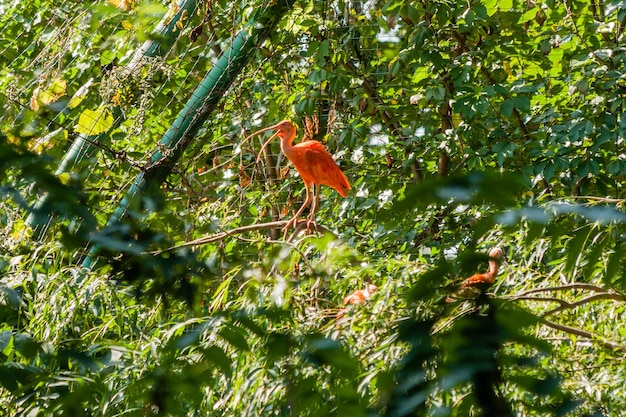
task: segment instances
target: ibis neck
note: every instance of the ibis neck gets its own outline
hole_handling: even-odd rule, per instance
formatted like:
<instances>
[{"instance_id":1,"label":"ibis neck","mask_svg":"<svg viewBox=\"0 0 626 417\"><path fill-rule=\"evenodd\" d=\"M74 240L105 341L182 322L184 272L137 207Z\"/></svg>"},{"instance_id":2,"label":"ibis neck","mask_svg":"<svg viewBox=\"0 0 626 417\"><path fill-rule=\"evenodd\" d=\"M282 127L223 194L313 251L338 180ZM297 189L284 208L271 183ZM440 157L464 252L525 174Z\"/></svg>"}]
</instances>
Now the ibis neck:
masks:
<instances>
[{"instance_id":1,"label":"ibis neck","mask_svg":"<svg viewBox=\"0 0 626 417\"><path fill-rule=\"evenodd\" d=\"M281 150L286 156L291 153L291 147L292 149L295 133L294 131L294 134L288 135L290 134L282 135L280 137L280 142Z\"/></svg>"},{"instance_id":2,"label":"ibis neck","mask_svg":"<svg viewBox=\"0 0 626 417\"><path fill-rule=\"evenodd\" d=\"M495 277L497 276L499 267L499 262L495 260L489 260L489 272L488 272L490 276Z\"/></svg>"}]
</instances>

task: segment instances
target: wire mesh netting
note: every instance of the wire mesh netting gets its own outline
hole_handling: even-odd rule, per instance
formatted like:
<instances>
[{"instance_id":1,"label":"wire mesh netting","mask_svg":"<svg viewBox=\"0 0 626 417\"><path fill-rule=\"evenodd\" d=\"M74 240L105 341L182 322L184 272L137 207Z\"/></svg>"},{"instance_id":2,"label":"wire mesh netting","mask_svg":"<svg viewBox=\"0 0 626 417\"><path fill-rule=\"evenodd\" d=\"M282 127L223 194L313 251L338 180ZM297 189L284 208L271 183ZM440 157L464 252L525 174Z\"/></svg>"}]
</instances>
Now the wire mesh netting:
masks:
<instances>
[{"instance_id":1,"label":"wire mesh netting","mask_svg":"<svg viewBox=\"0 0 626 417\"><path fill-rule=\"evenodd\" d=\"M4 199L0 201L0 332L5 374L0 394L33 415L49 404L63 403L49 415L91 412L188 415L207 414L298 414L294 398L302 396L309 415L403 412L394 402L415 413L415 392L404 393L408 381L434 414L480 413L469 389L483 381L471 353L500 361L503 379L490 382L521 412L560 412L560 390L559 372L568 386L599 362L618 359L604 380L621 382L621 346L601 338L619 340L620 326L601 326L623 316L622 304L612 311L599 304L581 315L573 311L592 301L624 301L616 291L623 271L621 206L589 210L569 196L593 195L601 205L620 204L626 170L626 88L624 36L626 6L622 0L602 2L464 1L289 1L284 14L269 17L271 32L261 29L279 1L103 0L96 2L0 2L0 190ZM275 141L260 155L269 134L248 136L286 118L298 124L297 140L321 140L352 183L347 199L322 186L318 224L336 235L303 235L287 240L272 220L288 220L304 202L304 184ZM489 260L476 254L495 243L511 255L511 265L479 299L445 300ZM213 69L234 67L244 43L247 61L230 83L206 83ZM606 405L602 383L593 388L594 370L575 389L595 405ZM351 293L377 286L376 295L359 305L348 306ZM96 246L103 268L82 268ZM477 344L471 317L481 318L482 344ZM533 296L548 291L577 291L561 298ZM566 313L547 331L545 314ZM538 379L512 379L526 366ZM411 374L425 366L423 387ZM561 285L569 279L590 281L569 288ZM570 361L582 345L584 359ZM614 357L593 346L614 349ZM29 239L31 231L48 239ZM208 106L206 96L220 97Z\"/></svg>"},{"instance_id":2,"label":"wire mesh netting","mask_svg":"<svg viewBox=\"0 0 626 417\"><path fill-rule=\"evenodd\" d=\"M526 162L514 159L515 145L503 140L510 135L521 139L545 131L540 119L545 116L550 103L535 103L545 108L531 111L529 94L564 87L574 79L568 63L598 58L577 34L577 25L593 23L608 33L621 10L613 4L588 7L577 3L564 7L495 1L463 6L443 3L389 6L374 2L296 2L269 39L256 48L247 66L212 112L160 190L174 216L149 218L167 230L185 230L179 241L223 227L288 217L299 207L304 195L302 184L274 145L271 158L255 163L262 137L243 142L248 133L286 118L296 119L301 132L313 137L324 141L353 183L355 199L341 202L333 192L322 192L326 199L337 199L335 206L341 217L357 218L360 212L389 203L393 195L389 190L442 169L442 157L458 154L448 171L502 164L505 157L521 167ZM127 190L163 148L160 142L203 78L257 10L256 5L221 2L115 2L88 4L67 3L57 8L25 4L3 5L0 86L4 110L0 123L10 140L23 142L33 153L49 156L50 166L63 181L83 184L99 224L103 226ZM538 37L541 48L528 57L506 46L513 27L520 27ZM493 110L510 116L480 126L472 122ZM542 26L548 14L562 16L563 27L556 29ZM19 191L33 204L43 196L31 193L25 180ZM502 145L503 151L485 148L478 139L485 136ZM377 182L377 187L363 187L362 176ZM575 91L582 91L584 80L578 78ZM460 84L450 85L452 75Z\"/></svg>"},{"instance_id":3,"label":"wire mesh netting","mask_svg":"<svg viewBox=\"0 0 626 417\"><path fill-rule=\"evenodd\" d=\"M51 166L63 180L81 182L89 194L90 206L103 224L130 185L146 166L160 139L194 90L199 81L236 34L246 16L245 7L231 26L214 27L208 20L212 13L220 15L226 11L212 12L210 3L193 8L175 25L172 37L161 44L158 52L147 53L142 38L149 44L157 19L152 17L164 13L163 22L173 19L180 6L173 6L168 10L151 5L155 10L133 10L131 5L111 3L107 5L68 5L65 10L42 10L26 5L12 9L5 19L18 17L28 22L23 31L31 36L30 43L12 41L4 45L1 54L12 58L2 67L2 88L6 109L1 122L6 129L19 128L14 137L25 138L27 147L33 152L51 157ZM236 86L228 92L220 108L204 126L193 145L164 188L168 201L177 201L187 209L181 215L190 231L194 224L209 219L217 225L238 216L243 224L255 221L273 207L274 216L286 216L301 186L290 180L279 194L272 193L269 206L247 199L245 189L263 186L269 178L254 162L259 143L242 143L241 139L254 128L276 121L263 119L267 107L278 106L288 118L298 95L288 80L279 88L284 88L285 103L267 103L262 100L276 87L263 82L263 72L267 65L298 66L305 77L312 72L306 48L315 40L298 25L310 10L296 9L281 29L286 35L278 48L268 45L261 49ZM331 129L342 121L337 116L336 101L322 96L315 105ZM320 35L323 41L344 28L330 4L325 4L323 20L327 26ZM276 161L281 180L290 175L283 157ZM352 152L342 151L339 156L349 158ZM308 120L320 120L314 113ZM259 99L252 103L250 96ZM320 86L318 94L325 94Z\"/></svg>"}]
</instances>

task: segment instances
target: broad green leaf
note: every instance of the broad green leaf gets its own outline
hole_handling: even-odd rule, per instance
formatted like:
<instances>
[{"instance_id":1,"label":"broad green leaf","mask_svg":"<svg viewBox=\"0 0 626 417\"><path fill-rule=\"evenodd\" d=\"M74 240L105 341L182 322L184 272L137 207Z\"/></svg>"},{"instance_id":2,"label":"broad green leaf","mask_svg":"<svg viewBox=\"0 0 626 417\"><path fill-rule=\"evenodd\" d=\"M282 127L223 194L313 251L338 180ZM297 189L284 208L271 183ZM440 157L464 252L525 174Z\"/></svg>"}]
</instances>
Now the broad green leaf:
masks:
<instances>
[{"instance_id":1,"label":"broad green leaf","mask_svg":"<svg viewBox=\"0 0 626 417\"><path fill-rule=\"evenodd\" d=\"M500 111L504 117L510 117L512 116L515 105L513 99L507 99L501 104Z\"/></svg>"},{"instance_id":2,"label":"broad green leaf","mask_svg":"<svg viewBox=\"0 0 626 417\"><path fill-rule=\"evenodd\" d=\"M513 100L513 104L515 108L522 112L526 112L530 111L530 100L528 97L524 96L517 96L512 99Z\"/></svg>"},{"instance_id":3,"label":"broad green leaf","mask_svg":"<svg viewBox=\"0 0 626 417\"><path fill-rule=\"evenodd\" d=\"M626 281L623 277L624 265L624 252L622 249L621 245L617 244L614 249L610 255L608 261L606 265L606 271L603 277L603 282L609 285L614 285L617 283L619 284L619 288L623 289L626 288ZM621 272L622 279L616 282L616 277L620 276Z\"/></svg>"},{"instance_id":4,"label":"broad green leaf","mask_svg":"<svg viewBox=\"0 0 626 417\"><path fill-rule=\"evenodd\" d=\"M539 10L540 10L538 6L535 6L526 11L520 18L518 21L519 25L525 23L534 19L538 11Z\"/></svg>"},{"instance_id":5,"label":"broad green leaf","mask_svg":"<svg viewBox=\"0 0 626 417\"><path fill-rule=\"evenodd\" d=\"M113 117L110 111L103 107L99 107L98 109L94 110L87 109L83 111L79 117L78 124L75 129L77 133L89 136L92 136L107 132L110 130L113 125Z\"/></svg>"},{"instance_id":6,"label":"broad green leaf","mask_svg":"<svg viewBox=\"0 0 626 417\"><path fill-rule=\"evenodd\" d=\"M221 328L219 332L220 336L230 343L230 344L241 352L249 350L249 346L246 340L247 335L245 331L239 327L231 326L226 326Z\"/></svg>"},{"instance_id":7,"label":"broad green leaf","mask_svg":"<svg viewBox=\"0 0 626 417\"><path fill-rule=\"evenodd\" d=\"M33 339L30 335L23 333L19 333L14 336L14 341L15 351L19 354L26 359L32 359L40 353L41 349L40 343Z\"/></svg>"},{"instance_id":8,"label":"broad green leaf","mask_svg":"<svg viewBox=\"0 0 626 417\"><path fill-rule=\"evenodd\" d=\"M33 376L42 372L40 368L15 362L6 362L0 364L0 385L10 391L15 391L17 395L21 387L29 384Z\"/></svg>"},{"instance_id":9,"label":"broad green leaf","mask_svg":"<svg viewBox=\"0 0 626 417\"><path fill-rule=\"evenodd\" d=\"M0 332L0 352L5 355L8 356L13 346L13 338L12 333L9 329L4 331Z\"/></svg>"},{"instance_id":10,"label":"broad green leaf","mask_svg":"<svg viewBox=\"0 0 626 417\"><path fill-rule=\"evenodd\" d=\"M222 349L216 346L211 346L203 350L204 359L218 366L221 371L224 375L228 377L232 374L231 359Z\"/></svg>"}]
</instances>

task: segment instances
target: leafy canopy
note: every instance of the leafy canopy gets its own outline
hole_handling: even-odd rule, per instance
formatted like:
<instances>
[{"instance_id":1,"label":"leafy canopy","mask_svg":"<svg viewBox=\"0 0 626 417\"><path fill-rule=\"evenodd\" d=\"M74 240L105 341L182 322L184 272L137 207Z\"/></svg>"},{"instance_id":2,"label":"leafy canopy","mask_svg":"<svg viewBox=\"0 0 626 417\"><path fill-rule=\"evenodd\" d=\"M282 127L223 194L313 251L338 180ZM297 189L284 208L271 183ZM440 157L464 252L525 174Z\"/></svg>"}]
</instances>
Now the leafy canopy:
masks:
<instances>
[{"instance_id":1,"label":"leafy canopy","mask_svg":"<svg viewBox=\"0 0 626 417\"><path fill-rule=\"evenodd\" d=\"M160 180L140 182L157 152L169 156L160 141L205 76L237 35L266 11L265 2L200 2L110 1L92 5L44 0L0 6L0 170L2 250L0 256L0 396L9 415L381 415L396 416L619 415L626 407L623 391L624 281L625 69L624 35L626 8L623 2L421 1L356 2L295 1L268 37L249 49L248 63L177 160L168 164ZM350 180L353 189L345 200L324 186L317 216L320 234L284 236L272 222L289 218L303 202L303 184L276 146L257 163L262 138L245 139L251 132L286 118L295 121L302 136L322 141ZM487 269L489 247L502 246L508 263L492 287L467 294L458 290L464 278ZM344 306L343 297L372 283L378 290L363 304ZM94 246L100 249L90 270L80 267ZM126 198L123 216L112 216Z\"/></svg>"}]
</instances>

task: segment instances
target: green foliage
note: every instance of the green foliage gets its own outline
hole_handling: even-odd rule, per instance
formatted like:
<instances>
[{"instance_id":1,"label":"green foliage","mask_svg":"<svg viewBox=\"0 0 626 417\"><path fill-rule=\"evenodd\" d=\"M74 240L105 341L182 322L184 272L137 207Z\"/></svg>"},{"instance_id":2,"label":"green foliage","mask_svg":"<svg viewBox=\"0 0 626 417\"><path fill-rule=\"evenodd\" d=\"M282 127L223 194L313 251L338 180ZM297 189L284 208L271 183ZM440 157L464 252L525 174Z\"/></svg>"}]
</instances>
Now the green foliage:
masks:
<instances>
[{"instance_id":1,"label":"green foliage","mask_svg":"<svg viewBox=\"0 0 626 417\"><path fill-rule=\"evenodd\" d=\"M41 0L0 6L0 193L0 398L8 415L93 415L510 416L621 415L626 407L623 362L626 304L623 179L626 174L624 88L626 6L622 3L482 1L295 2L267 41L255 49L247 67L188 146L181 160L149 189L129 196L128 187L145 173L161 139L205 74L253 15L264 11L265 2L200 2L196 11L184 14L172 36L152 33L158 20L173 23L169 2L108 3L99 5ZM324 142L353 186L346 200L323 186L317 218L322 234L288 236L263 224L291 216L303 201L303 183L275 149L257 163L261 137L243 141L252 131L286 118L294 120L300 132ZM491 246L503 247L508 262L493 286L474 291L458 289L465 277L487 270ZM344 306L343 297L371 283L379 288L362 304ZM144 41L159 41L147 58L136 59ZM109 221L124 195L130 204L122 217ZM90 269L80 267L89 255L97 260Z\"/></svg>"}]
</instances>

